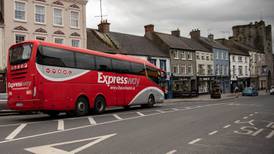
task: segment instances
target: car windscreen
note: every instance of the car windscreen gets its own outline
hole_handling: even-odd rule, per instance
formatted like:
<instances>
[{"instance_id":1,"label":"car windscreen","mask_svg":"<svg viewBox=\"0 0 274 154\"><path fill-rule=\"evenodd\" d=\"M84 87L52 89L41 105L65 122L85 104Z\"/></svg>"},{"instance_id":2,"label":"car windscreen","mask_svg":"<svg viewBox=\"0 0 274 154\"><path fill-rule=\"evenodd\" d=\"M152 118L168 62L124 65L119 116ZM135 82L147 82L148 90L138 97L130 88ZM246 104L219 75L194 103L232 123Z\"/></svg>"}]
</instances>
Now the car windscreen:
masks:
<instances>
[{"instance_id":1,"label":"car windscreen","mask_svg":"<svg viewBox=\"0 0 274 154\"><path fill-rule=\"evenodd\" d=\"M11 48L9 52L9 60L11 65L21 64L26 62L30 59L32 51L32 44L21 44L23 45L19 45Z\"/></svg>"}]
</instances>

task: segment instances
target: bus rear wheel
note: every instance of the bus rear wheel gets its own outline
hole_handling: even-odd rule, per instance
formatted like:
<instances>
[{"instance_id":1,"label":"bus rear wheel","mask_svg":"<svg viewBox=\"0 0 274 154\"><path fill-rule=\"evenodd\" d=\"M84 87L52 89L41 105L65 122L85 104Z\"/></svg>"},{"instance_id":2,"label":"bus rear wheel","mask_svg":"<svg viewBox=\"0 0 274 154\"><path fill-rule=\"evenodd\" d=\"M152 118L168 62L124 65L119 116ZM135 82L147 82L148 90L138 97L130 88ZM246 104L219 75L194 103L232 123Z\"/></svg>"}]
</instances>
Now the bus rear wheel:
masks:
<instances>
[{"instance_id":1,"label":"bus rear wheel","mask_svg":"<svg viewBox=\"0 0 274 154\"><path fill-rule=\"evenodd\" d=\"M95 100L94 105L94 113L96 114L100 114L104 112L106 107L106 103L104 98L102 96L98 96Z\"/></svg>"},{"instance_id":2,"label":"bus rear wheel","mask_svg":"<svg viewBox=\"0 0 274 154\"><path fill-rule=\"evenodd\" d=\"M154 106L155 102L155 99L153 95L151 94L148 99L148 100L147 104L143 104L142 107L150 108Z\"/></svg>"},{"instance_id":3,"label":"bus rear wheel","mask_svg":"<svg viewBox=\"0 0 274 154\"><path fill-rule=\"evenodd\" d=\"M75 108L75 115L78 116L83 116L88 114L89 112L89 104L87 100L88 99L86 99L82 97L81 97L77 100Z\"/></svg>"}]
</instances>

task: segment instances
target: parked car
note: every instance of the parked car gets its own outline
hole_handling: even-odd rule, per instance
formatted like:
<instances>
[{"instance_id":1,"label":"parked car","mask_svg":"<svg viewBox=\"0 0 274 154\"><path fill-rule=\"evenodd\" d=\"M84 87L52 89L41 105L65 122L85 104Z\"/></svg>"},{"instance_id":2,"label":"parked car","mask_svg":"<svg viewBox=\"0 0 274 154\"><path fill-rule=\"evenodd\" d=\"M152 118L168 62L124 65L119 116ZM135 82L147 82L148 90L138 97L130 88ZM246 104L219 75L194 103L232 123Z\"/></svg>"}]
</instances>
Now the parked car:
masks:
<instances>
[{"instance_id":1,"label":"parked car","mask_svg":"<svg viewBox=\"0 0 274 154\"><path fill-rule=\"evenodd\" d=\"M221 90L219 84L218 85L215 81L215 83L213 83L213 85L211 93L211 98L214 99L220 99L221 97Z\"/></svg>"},{"instance_id":2,"label":"parked car","mask_svg":"<svg viewBox=\"0 0 274 154\"><path fill-rule=\"evenodd\" d=\"M270 95L274 95L274 86L271 86L270 91Z\"/></svg>"},{"instance_id":3,"label":"parked car","mask_svg":"<svg viewBox=\"0 0 274 154\"><path fill-rule=\"evenodd\" d=\"M242 96L258 96L258 92L257 89L256 89L252 87L246 87L242 92Z\"/></svg>"}]
</instances>

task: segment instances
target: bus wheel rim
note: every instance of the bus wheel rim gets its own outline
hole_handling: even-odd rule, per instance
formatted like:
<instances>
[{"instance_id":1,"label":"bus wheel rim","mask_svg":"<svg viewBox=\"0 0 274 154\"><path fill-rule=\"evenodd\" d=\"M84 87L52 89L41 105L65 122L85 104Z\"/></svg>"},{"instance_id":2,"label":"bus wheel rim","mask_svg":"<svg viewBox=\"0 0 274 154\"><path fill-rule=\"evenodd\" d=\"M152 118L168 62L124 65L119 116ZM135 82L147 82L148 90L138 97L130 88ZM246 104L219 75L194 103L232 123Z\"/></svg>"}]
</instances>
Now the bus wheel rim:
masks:
<instances>
[{"instance_id":1,"label":"bus wheel rim","mask_svg":"<svg viewBox=\"0 0 274 154\"><path fill-rule=\"evenodd\" d=\"M81 112L85 111L85 103L84 102L79 102L78 105L79 112L80 110Z\"/></svg>"}]
</instances>

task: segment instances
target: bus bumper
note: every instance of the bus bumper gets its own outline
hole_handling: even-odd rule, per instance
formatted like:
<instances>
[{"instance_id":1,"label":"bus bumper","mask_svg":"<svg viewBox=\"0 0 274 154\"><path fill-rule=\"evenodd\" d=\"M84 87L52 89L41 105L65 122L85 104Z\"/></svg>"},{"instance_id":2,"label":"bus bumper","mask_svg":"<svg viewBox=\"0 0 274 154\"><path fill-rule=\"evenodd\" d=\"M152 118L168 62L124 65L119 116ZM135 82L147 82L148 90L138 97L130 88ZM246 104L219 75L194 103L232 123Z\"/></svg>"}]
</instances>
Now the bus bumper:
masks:
<instances>
[{"instance_id":1,"label":"bus bumper","mask_svg":"<svg viewBox=\"0 0 274 154\"><path fill-rule=\"evenodd\" d=\"M29 100L8 100L8 108L12 110L27 111L37 111L42 109L42 104L40 100L38 99L33 99Z\"/></svg>"}]
</instances>

